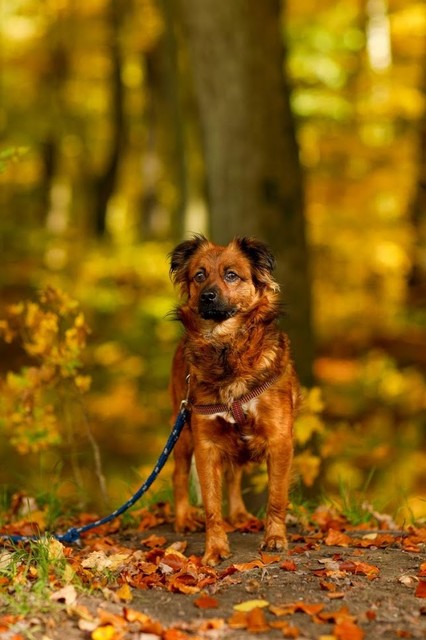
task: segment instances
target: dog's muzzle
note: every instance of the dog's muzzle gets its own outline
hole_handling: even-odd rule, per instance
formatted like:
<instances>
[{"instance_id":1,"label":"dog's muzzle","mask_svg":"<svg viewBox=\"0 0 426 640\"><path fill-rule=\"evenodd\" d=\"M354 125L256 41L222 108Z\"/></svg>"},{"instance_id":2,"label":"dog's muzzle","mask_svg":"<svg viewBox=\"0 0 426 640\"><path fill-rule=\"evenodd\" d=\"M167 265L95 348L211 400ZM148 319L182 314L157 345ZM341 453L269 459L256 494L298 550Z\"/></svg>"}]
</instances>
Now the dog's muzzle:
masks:
<instances>
[{"instance_id":1,"label":"dog's muzzle","mask_svg":"<svg viewBox=\"0 0 426 640\"><path fill-rule=\"evenodd\" d=\"M209 288L201 292L199 302L198 309L200 316L204 319L209 319L220 322L234 316L237 311L236 307L225 302L221 297L217 289L213 288Z\"/></svg>"}]
</instances>

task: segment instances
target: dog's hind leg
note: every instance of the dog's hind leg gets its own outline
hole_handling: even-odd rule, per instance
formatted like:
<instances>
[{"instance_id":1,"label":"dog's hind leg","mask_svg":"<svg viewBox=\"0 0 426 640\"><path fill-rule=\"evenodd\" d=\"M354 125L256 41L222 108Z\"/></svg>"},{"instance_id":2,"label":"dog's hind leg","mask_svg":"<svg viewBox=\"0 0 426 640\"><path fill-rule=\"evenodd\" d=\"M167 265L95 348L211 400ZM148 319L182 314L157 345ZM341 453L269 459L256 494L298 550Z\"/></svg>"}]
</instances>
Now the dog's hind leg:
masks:
<instances>
[{"instance_id":1,"label":"dog's hind leg","mask_svg":"<svg viewBox=\"0 0 426 640\"><path fill-rule=\"evenodd\" d=\"M247 510L242 497L241 488L241 484L243 472L243 467L240 465L229 464L226 469L225 474L228 490L229 514L229 520L233 525L237 525L247 521L248 520L253 517Z\"/></svg>"}]
</instances>

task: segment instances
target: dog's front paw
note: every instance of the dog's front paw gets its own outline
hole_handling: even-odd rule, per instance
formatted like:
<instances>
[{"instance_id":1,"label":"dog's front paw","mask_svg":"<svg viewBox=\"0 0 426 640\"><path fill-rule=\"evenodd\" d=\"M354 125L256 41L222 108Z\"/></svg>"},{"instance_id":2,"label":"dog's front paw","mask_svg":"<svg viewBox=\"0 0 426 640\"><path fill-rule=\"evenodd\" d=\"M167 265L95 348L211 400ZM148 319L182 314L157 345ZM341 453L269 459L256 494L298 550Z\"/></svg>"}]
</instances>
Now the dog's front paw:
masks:
<instances>
[{"instance_id":1,"label":"dog's front paw","mask_svg":"<svg viewBox=\"0 0 426 640\"><path fill-rule=\"evenodd\" d=\"M220 544L215 544L207 547L204 555L202 559L203 564L211 566L215 566L223 560L227 558L231 555L228 542Z\"/></svg>"},{"instance_id":2,"label":"dog's front paw","mask_svg":"<svg viewBox=\"0 0 426 640\"><path fill-rule=\"evenodd\" d=\"M280 551L286 550L288 546L286 537L282 535L270 535L265 537L261 545L261 550L276 551Z\"/></svg>"}]
</instances>

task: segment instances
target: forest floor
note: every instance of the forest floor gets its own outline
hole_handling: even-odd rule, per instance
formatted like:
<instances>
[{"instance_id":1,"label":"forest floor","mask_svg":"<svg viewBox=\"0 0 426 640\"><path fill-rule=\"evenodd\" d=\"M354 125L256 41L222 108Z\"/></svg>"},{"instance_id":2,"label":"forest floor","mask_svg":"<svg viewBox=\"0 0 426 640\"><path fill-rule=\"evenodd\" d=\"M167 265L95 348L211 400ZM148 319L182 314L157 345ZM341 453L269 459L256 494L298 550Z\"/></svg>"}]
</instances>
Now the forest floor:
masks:
<instances>
[{"instance_id":1,"label":"forest floor","mask_svg":"<svg viewBox=\"0 0 426 640\"><path fill-rule=\"evenodd\" d=\"M2 640L38 639L43 640L170 640L201 639L291 638L323 640L426 638L426 527L411 526L401 532L378 521L353 528L345 519L326 508L319 508L309 524L293 523L288 528L289 550L281 556L257 551L262 536L260 521L253 520L229 534L232 556L214 569L201 565L205 533L175 534L169 516L160 510L155 513L142 510L137 528L123 528L119 523L82 540L82 545L67 549L54 540L45 542L50 563L46 572L48 588L35 589L41 578L42 564L33 547L25 561L22 551L0 548L0 636ZM6 569L13 553L20 553L20 562L15 561L13 571Z\"/></svg>"}]
</instances>

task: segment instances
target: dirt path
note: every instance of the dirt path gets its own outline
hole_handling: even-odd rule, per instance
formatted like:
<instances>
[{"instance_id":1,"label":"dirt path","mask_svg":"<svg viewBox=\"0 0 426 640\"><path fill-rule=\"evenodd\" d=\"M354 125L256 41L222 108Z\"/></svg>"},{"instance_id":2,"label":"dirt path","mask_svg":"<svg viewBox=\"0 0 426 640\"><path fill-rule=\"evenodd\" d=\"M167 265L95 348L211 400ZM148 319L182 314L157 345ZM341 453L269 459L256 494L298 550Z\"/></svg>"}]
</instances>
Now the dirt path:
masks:
<instances>
[{"instance_id":1,"label":"dirt path","mask_svg":"<svg viewBox=\"0 0 426 640\"><path fill-rule=\"evenodd\" d=\"M336 531L301 535L296 528L290 528L289 554L279 559L257 552L262 533L230 533L232 557L217 568L204 573L197 559L202 554L204 534L176 535L168 523L140 533L122 533L99 539L80 552L79 561L97 589L92 596L80 595L68 602L62 613L43 617L40 613L32 622L27 618L0 630L1 640L13 640L29 636L46 640L119 640L128 638L132 640L182 640L186 638L229 638L241 640L251 637L270 639L285 637L318 640L371 640L426 637L426 563L426 529L420 529L405 535L351 531L349 535ZM115 575L114 583L97 579L92 558L117 558L121 555L122 564ZM160 587L157 567L161 568L163 583ZM234 607L242 604L246 611L237 611Z\"/></svg>"}]
</instances>

